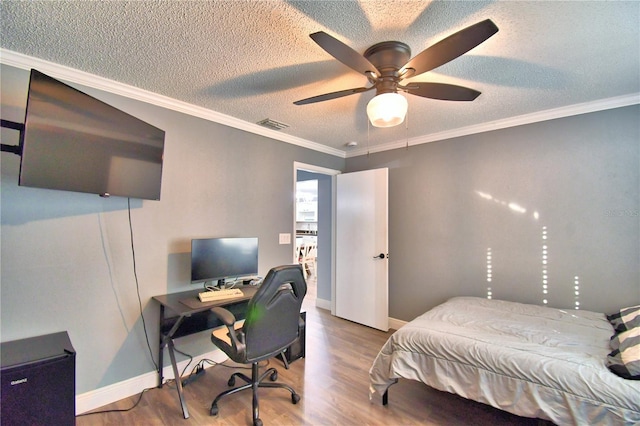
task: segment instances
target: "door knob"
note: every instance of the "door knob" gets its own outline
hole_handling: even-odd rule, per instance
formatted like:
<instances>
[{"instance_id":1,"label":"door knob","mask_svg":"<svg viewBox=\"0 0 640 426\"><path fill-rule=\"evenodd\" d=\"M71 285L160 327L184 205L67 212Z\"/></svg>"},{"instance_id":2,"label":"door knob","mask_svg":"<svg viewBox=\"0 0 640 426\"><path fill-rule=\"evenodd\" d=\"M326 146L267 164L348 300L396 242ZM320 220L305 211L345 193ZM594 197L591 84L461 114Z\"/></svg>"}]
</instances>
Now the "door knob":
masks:
<instances>
[{"instance_id":1,"label":"door knob","mask_svg":"<svg viewBox=\"0 0 640 426\"><path fill-rule=\"evenodd\" d=\"M373 257L374 259L381 258L379 259L384 259L386 257L384 253L380 253L379 255Z\"/></svg>"}]
</instances>

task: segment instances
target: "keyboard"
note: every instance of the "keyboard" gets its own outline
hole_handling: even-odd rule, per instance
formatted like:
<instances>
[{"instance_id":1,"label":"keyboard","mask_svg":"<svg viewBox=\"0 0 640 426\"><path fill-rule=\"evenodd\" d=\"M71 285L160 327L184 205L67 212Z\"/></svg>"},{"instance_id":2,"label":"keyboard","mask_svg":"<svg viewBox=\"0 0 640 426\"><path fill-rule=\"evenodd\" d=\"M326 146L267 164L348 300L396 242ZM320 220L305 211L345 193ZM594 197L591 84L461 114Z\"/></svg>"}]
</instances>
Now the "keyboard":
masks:
<instances>
[{"instance_id":1,"label":"keyboard","mask_svg":"<svg viewBox=\"0 0 640 426\"><path fill-rule=\"evenodd\" d=\"M224 289L213 291L207 291L199 293L198 297L201 302L208 302L227 299L235 298L243 296L245 294L239 289L233 288L231 289Z\"/></svg>"}]
</instances>

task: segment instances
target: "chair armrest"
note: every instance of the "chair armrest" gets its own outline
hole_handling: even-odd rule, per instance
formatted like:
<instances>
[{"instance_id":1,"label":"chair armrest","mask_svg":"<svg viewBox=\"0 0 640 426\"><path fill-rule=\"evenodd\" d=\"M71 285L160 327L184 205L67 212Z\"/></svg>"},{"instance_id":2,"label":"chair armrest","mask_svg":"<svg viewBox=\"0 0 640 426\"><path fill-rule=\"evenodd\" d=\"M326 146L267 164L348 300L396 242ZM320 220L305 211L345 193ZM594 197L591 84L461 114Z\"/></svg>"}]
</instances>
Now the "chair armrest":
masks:
<instances>
[{"instance_id":1,"label":"chair armrest","mask_svg":"<svg viewBox=\"0 0 640 426\"><path fill-rule=\"evenodd\" d=\"M229 311L228 310L221 307L214 307L209 310L214 314L227 326L233 326L233 325L236 321L236 319L234 315Z\"/></svg>"},{"instance_id":2,"label":"chair armrest","mask_svg":"<svg viewBox=\"0 0 640 426\"><path fill-rule=\"evenodd\" d=\"M245 349L245 338L244 333L241 328L235 330L236 318L232 313L226 309L221 307L214 307L210 309L213 314L221 320L228 330L228 335L230 339L232 346L235 350L236 353L244 353Z\"/></svg>"}]
</instances>

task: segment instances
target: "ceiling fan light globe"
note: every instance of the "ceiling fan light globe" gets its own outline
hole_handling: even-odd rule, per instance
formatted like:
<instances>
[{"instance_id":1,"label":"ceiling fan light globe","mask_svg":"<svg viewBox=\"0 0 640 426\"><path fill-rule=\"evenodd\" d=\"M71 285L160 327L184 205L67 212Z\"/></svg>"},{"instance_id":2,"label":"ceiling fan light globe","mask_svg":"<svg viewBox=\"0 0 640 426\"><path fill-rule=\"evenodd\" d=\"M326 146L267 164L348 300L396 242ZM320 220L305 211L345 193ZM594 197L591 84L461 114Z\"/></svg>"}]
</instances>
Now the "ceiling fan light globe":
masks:
<instances>
[{"instance_id":1,"label":"ceiling fan light globe","mask_svg":"<svg viewBox=\"0 0 640 426\"><path fill-rule=\"evenodd\" d=\"M404 120L408 107L408 103L405 97L398 93L383 93L372 98L367 105L367 115L372 125L376 127L392 127L401 124Z\"/></svg>"}]
</instances>

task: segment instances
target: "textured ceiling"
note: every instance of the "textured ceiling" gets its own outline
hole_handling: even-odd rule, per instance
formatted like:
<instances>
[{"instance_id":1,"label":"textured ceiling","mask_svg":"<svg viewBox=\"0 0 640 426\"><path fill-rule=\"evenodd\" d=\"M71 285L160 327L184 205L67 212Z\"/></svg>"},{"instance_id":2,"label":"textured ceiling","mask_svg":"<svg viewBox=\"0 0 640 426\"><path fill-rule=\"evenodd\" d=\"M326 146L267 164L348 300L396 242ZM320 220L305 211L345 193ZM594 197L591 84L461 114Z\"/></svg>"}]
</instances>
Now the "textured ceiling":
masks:
<instances>
[{"instance_id":1,"label":"textured ceiling","mask_svg":"<svg viewBox=\"0 0 640 426\"><path fill-rule=\"evenodd\" d=\"M1 30L0 45L6 54L15 52L99 76L251 123L270 118L290 125L279 133L347 152L347 142L358 142L357 152L400 143L419 143L474 129L518 121L518 117L547 116L549 111L583 111L575 105L594 104L638 103L640 88L640 1L612 1L487 1L276 1L4 1L0 3ZM412 80L450 83L477 89L483 94L473 102L438 101L409 95L408 124L382 130L368 126L365 108L374 91L310 105L294 106L293 101L320 94L368 85L366 78L331 57L307 36L311 33L323 30L361 53L374 43L396 39L410 45L413 56L446 36L489 17L500 29L496 35L461 57Z\"/></svg>"}]
</instances>

